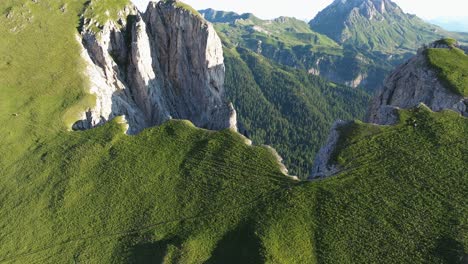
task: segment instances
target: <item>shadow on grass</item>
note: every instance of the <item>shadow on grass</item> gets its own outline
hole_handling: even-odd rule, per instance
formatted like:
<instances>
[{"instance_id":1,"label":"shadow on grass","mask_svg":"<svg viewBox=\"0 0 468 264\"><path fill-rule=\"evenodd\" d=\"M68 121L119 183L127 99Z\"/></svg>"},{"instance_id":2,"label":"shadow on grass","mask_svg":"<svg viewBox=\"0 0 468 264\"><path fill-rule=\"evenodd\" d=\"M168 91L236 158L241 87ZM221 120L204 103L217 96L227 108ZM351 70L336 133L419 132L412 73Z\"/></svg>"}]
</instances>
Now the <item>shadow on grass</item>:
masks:
<instances>
[{"instance_id":1,"label":"shadow on grass","mask_svg":"<svg viewBox=\"0 0 468 264\"><path fill-rule=\"evenodd\" d=\"M217 264L221 263L226 264L236 264L240 263L245 264L264 263L263 258L260 251L262 247L260 241L254 232L253 226L247 223L240 226L234 230L226 234L218 244L211 257L205 264Z\"/></svg>"},{"instance_id":2,"label":"shadow on grass","mask_svg":"<svg viewBox=\"0 0 468 264\"><path fill-rule=\"evenodd\" d=\"M136 264L156 264L163 263L164 259L168 252L168 247L171 245L178 245L181 243L175 239L168 239L160 241L140 244L133 247L129 258L129 263Z\"/></svg>"},{"instance_id":3,"label":"shadow on grass","mask_svg":"<svg viewBox=\"0 0 468 264\"><path fill-rule=\"evenodd\" d=\"M435 250L434 255L438 257L443 263L462 264L468 264L468 256L464 250L463 245L459 242L451 238L443 237L437 241L437 246Z\"/></svg>"}]
</instances>

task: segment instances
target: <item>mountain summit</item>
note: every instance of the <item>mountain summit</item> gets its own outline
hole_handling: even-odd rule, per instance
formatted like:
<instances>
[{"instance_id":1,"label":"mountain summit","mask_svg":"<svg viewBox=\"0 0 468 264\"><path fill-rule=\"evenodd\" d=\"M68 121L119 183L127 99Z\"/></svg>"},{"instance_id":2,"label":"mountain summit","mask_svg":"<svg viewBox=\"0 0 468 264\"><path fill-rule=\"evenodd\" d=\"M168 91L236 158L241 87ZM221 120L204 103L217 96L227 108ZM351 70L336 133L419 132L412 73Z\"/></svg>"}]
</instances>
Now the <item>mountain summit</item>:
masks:
<instances>
[{"instance_id":1,"label":"mountain summit","mask_svg":"<svg viewBox=\"0 0 468 264\"><path fill-rule=\"evenodd\" d=\"M338 42L344 44L350 44L360 48L387 53L404 53L415 50L422 44L431 42L439 38L446 33L442 29L424 22L423 20L414 15L405 13L397 4L389 0L337 0L322 11L310 22L310 26L316 31L326 35Z\"/></svg>"}]
</instances>

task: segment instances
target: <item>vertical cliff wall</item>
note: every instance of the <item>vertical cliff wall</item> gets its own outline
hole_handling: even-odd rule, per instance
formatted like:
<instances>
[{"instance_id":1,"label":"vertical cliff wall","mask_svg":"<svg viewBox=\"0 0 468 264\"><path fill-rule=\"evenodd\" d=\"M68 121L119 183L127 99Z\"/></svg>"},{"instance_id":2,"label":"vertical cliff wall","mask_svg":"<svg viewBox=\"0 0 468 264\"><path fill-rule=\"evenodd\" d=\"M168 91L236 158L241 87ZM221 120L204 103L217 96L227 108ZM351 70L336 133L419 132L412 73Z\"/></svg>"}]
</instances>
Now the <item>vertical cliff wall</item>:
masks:
<instances>
[{"instance_id":1,"label":"vertical cliff wall","mask_svg":"<svg viewBox=\"0 0 468 264\"><path fill-rule=\"evenodd\" d=\"M129 126L128 133L135 134L147 127L158 125L170 119L188 119L198 127L216 130L228 128L237 129L236 113L232 105L225 99L224 83L225 71L222 44L212 25L197 14L183 6L177 1L150 2L145 14L139 13L134 6L129 5L118 13L118 19L110 19L103 25L92 19L84 18L80 39L83 46L82 56L87 65L86 70L90 80L90 92L96 96L96 105L83 113L81 120L74 124L73 129L87 129L101 125L117 116L125 116Z\"/></svg>"}]
</instances>

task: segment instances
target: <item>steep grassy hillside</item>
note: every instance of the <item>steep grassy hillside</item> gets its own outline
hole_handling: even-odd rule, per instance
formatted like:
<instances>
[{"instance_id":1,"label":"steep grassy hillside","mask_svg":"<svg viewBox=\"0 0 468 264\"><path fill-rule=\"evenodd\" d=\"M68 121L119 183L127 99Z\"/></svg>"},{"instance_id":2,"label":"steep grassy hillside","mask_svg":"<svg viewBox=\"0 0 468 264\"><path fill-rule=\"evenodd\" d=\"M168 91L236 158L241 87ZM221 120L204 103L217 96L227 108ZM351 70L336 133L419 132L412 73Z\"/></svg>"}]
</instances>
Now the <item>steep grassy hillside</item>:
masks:
<instances>
[{"instance_id":1,"label":"steep grassy hillside","mask_svg":"<svg viewBox=\"0 0 468 264\"><path fill-rule=\"evenodd\" d=\"M276 160L269 149L248 147L240 136L228 131L214 133L194 128L191 124L180 121L171 121L160 127L147 130L135 137L124 136L121 126L116 122L91 131L76 133L63 133L44 141L26 154L21 160L2 171L1 217L2 233L1 261L20 263L38 262L61 263L77 260L81 262L110 263L142 262L141 251L155 258L175 251L185 263L195 263L210 257L217 244L225 234L243 224L248 218L256 204L293 183L280 173Z\"/></svg>"},{"instance_id":2,"label":"steep grassy hillside","mask_svg":"<svg viewBox=\"0 0 468 264\"><path fill-rule=\"evenodd\" d=\"M0 3L0 33L2 37L0 41L0 87L1 91L0 102L0 122L4 125L0 127L1 138L0 151L0 168L5 168L18 162L25 153L33 149L47 138L52 137L61 131L66 131L66 123L70 124L74 121L74 114L88 105L93 104L93 98L86 98L86 78L80 73L85 68L81 61L79 45L75 37L78 25L78 14L83 8L84 1L55 2L43 1L27 1L7 0Z\"/></svg>"},{"instance_id":3,"label":"steep grassy hillside","mask_svg":"<svg viewBox=\"0 0 468 264\"><path fill-rule=\"evenodd\" d=\"M438 76L445 83L447 87L455 93L467 97L468 95L468 57L463 50L460 49L453 46L456 41L452 39L445 39L442 43L453 47L450 49L444 49L434 48L426 50L426 55L430 66L438 72Z\"/></svg>"},{"instance_id":4,"label":"steep grassy hillside","mask_svg":"<svg viewBox=\"0 0 468 264\"><path fill-rule=\"evenodd\" d=\"M397 126L383 127L356 122L343 129L344 134L339 149L335 152L336 159L343 168L343 172L332 178L294 188L292 192L283 195L284 200L275 201L261 220L264 225L261 234L266 247L266 258L272 263L465 263L468 253L468 207L466 203L468 192L468 148L466 134L468 130L468 120L452 112L433 113L424 106L414 110L401 112L401 121ZM312 252L304 245L314 245Z\"/></svg>"},{"instance_id":5,"label":"steep grassy hillside","mask_svg":"<svg viewBox=\"0 0 468 264\"><path fill-rule=\"evenodd\" d=\"M281 173L276 158L267 147L249 147L241 136L231 131L213 132L198 129L184 121L171 121L160 127L147 130L135 137L126 136L118 119L100 128L84 132L69 132L67 126L73 119L75 114L93 101L86 96L87 80L81 73L83 69L78 45L75 36L85 1L55 3L43 2L1 1L0 8L2 12L0 33L4 36L0 41L0 48L3 64L0 69L0 85L2 93L0 100L1 139L0 150L0 225L2 230L0 238L0 262L15 263L123 263L162 259L194 263L209 259L222 237L247 222L252 210L258 203L293 183ZM19 30L13 30L12 24L20 26Z\"/></svg>"},{"instance_id":6,"label":"steep grassy hillside","mask_svg":"<svg viewBox=\"0 0 468 264\"><path fill-rule=\"evenodd\" d=\"M466 197L468 193L466 135L468 131L468 120L451 112L433 113L423 107L401 113L401 123L393 127L378 127L357 122L347 128L335 157L345 170L336 177L321 181L303 183L292 181L282 175L275 157L268 148L247 146L243 137L230 131L212 132L195 128L186 121L171 121L159 127L148 129L136 136L126 136L118 119L96 129L83 132L67 132L67 126L75 113L94 101L86 96L87 79L80 74L82 68L75 36L85 1L53 2L11 1L0 1L0 57L0 121L4 124L0 128L0 263L350 263L459 263L468 250ZM289 76L287 70L273 73Z\"/></svg>"},{"instance_id":7,"label":"steep grassy hillside","mask_svg":"<svg viewBox=\"0 0 468 264\"><path fill-rule=\"evenodd\" d=\"M340 85L328 82L319 77L307 74L303 71L277 65L262 56L245 49L233 49L225 49L226 65L226 88L229 99L233 102L238 113L239 120L254 142L271 145L276 148L283 158L291 174L307 177L312 169L312 162L318 149L323 145L328 136L329 130L335 120L340 119L359 119L364 116L369 98L364 92Z\"/></svg>"}]
</instances>

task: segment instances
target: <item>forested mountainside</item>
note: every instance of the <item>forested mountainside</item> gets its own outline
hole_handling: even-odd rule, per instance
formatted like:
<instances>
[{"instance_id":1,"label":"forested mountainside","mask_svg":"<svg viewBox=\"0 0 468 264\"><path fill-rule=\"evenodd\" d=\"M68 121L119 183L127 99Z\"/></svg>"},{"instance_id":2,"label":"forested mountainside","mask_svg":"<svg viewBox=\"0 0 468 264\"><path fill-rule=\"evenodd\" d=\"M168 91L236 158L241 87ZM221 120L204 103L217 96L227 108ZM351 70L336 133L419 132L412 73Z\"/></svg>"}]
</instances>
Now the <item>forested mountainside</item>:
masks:
<instances>
[{"instance_id":1,"label":"forested mountainside","mask_svg":"<svg viewBox=\"0 0 468 264\"><path fill-rule=\"evenodd\" d=\"M375 90L387 73L393 66L386 59L352 47L344 47L326 36L313 31L306 22L292 18L283 17L273 20L262 20L251 14L240 15L230 12L225 12L208 9L199 11L207 20L213 22L217 31L234 45L251 50L281 65L303 70L313 75L320 76L331 81L353 87L361 86L370 91Z\"/></svg>"},{"instance_id":2,"label":"forested mountainside","mask_svg":"<svg viewBox=\"0 0 468 264\"><path fill-rule=\"evenodd\" d=\"M252 14L240 14L209 9L200 11L205 18L214 23L218 32L222 32L235 44L258 53L280 64L305 70L312 74L321 76L331 81L354 87L362 87L371 93L380 88L382 81L391 70L415 54L420 46L444 37L454 37L460 40L468 41L465 34L448 32L439 27L430 24L413 15L407 14L393 2L388 0L349 0L345 1L337 0L317 15L309 24L293 18L283 17L272 20L263 20L256 17Z\"/></svg>"},{"instance_id":3,"label":"forested mountainside","mask_svg":"<svg viewBox=\"0 0 468 264\"><path fill-rule=\"evenodd\" d=\"M310 75L303 71L275 64L266 58L247 49L231 47L225 49L226 75L226 89L228 98L233 102L238 114L238 120L242 127L240 131L247 131L246 135L255 143L271 145L279 152L289 170L290 174L302 177L307 177L311 170L313 161L318 150L325 142L330 128L334 121L338 119L346 120L363 119L370 98L362 91L330 82L314 75Z\"/></svg>"},{"instance_id":4,"label":"forested mountainside","mask_svg":"<svg viewBox=\"0 0 468 264\"><path fill-rule=\"evenodd\" d=\"M82 56L82 35L78 37L85 18L93 18L93 31L98 33L133 7L126 0L54 1L5 0L0 2L0 90L0 121L4 124L0 129L0 227L0 263L416 263L465 263L468 256L466 196L468 192L467 144L468 120L456 112L447 109L437 113L422 105L408 110L398 110L395 125L385 126L354 121L341 126L338 144L333 149L331 162L340 168L332 177L304 182L287 177L276 153L271 148L250 146L247 139L232 129L213 131L198 128L186 120L170 120L159 126L149 127L133 136L127 135L129 122L121 117L110 118L95 128L84 131L71 131L71 125L81 117L81 112L94 106L97 99L89 95L94 84L86 69L90 64ZM447 91L464 91L463 81L450 73L462 72L467 60L464 54L451 45L442 49L435 47L426 55ZM157 18L171 17L188 23L178 29L190 28L205 23L197 12L179 1L165 1L158 4ZM274 65L246 49L226 49L227 72L230 60L236 59L241 69L253 72L255 82L264 82L254 75ZM318 78L294 74L294 69L276 67L270 74L317 84L317 89L304 89L306 96L313 93L328 99L325 87L333 85ZM122 18L130 25L135 22L133 15ZM337 85L335 90L346 94L348 88ZM165 78L167 87L174 88L172 81ZM211 89L209 85L199 85L196 89ZM231 84L226 74L226 93ZM167 30L177 23L166 23ZM239 115L239 119L255 118ZM187 46L185 51L196 51Z\"/></svg>"}]
</instances>

